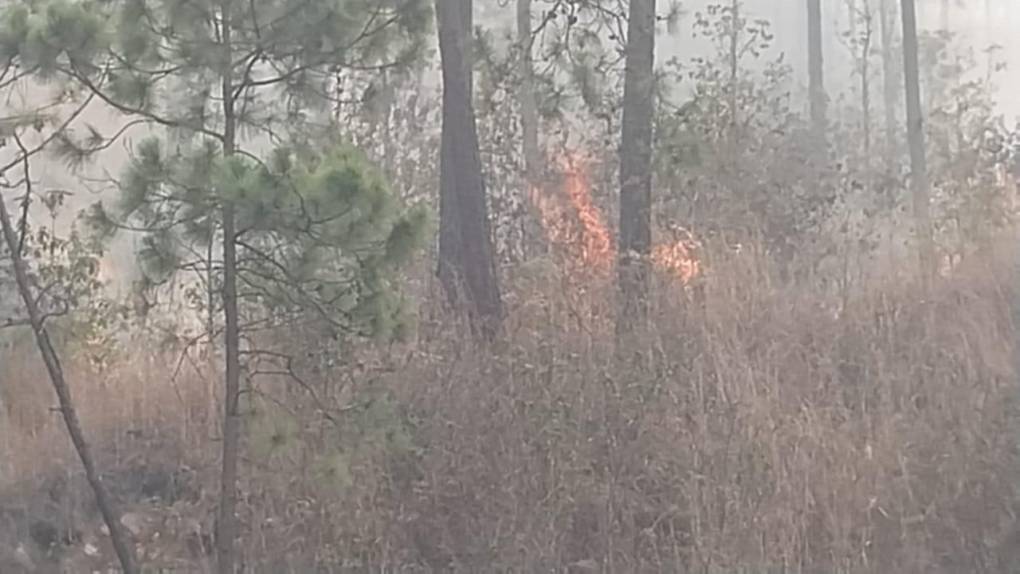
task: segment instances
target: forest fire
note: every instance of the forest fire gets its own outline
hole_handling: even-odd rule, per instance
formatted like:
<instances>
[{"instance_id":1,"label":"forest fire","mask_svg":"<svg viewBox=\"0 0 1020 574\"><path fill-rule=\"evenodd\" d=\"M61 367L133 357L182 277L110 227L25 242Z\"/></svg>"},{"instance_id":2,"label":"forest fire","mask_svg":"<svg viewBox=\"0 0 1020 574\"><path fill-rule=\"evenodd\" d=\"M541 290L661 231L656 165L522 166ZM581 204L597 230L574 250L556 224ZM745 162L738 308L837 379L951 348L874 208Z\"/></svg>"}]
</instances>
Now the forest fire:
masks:
<instances>
[{"instance_id":1,"label":"forest fire","mask_svg":"<svg viewBox=\"0 0 1020 574\"><path fill-rule=\"evenodd\" d=\"M616 252L611 232L600 209L594 203L591 184L587 174L588 163L581 155L568 153L559 158L558 163L562 178L562 193L546 193L540 188L531 188L531 199L540 214L542 224L550 242L567 253L567 261L598 275L607 275L613 268ZM689 231L676 226L671 242L654 245L650 258L656 269L675 278L682 285L687 285L701 274L700 262L696 254L699 243Z\"/></svg>"},{"instance_id":2,"label":"forest fire","mask_svg":"<svg viewBox=\"0 0 1020 574\"><path fill-rule=\"evenodd\" d=\"M577 155L563 155L558 162L563 178L562 187L563 193L546 193L540 188L532 188L532 200L538 209L543 227L550 242L568 253L567 260L597 274L608 274L612 268L615 252L611 234L600 210L594 203L591 193L591 186L586 173L586 162Z\"/></svg>"},{"instance_id":3,"label":"forest fire","mask_svg":"<svg viewBox=\"0 0 1020 574\"><path fill-rule=\"evenodd\" d=\"M673 275L683 285L688 285L701 274L701 262L695 254L700 245L696 238L689 231L677 227L677 233L682 236L675 238L673 242L654 245L652 249L651 259L656 268Z\"/></svg>"}]
</instances>

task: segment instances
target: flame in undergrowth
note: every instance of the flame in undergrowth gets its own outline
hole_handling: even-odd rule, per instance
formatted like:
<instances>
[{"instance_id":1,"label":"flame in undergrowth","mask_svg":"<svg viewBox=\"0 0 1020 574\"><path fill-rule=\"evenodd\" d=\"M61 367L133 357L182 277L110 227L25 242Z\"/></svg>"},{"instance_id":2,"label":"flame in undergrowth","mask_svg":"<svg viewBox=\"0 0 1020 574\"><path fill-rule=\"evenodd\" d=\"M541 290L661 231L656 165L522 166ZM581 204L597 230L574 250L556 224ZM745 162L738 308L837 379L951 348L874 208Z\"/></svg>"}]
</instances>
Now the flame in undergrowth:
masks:
<instances>
[{"instance_id":1,"label":"flame in undergrowth","mask_svg":"<svg viewBox=\"0 0 1020 574\"><path fill-rule=\"evenodd\" d=\"M676 236L672 242L655 245L652 249L651 259L655 267L672 275L683 285L689 284L700 275L701 265L696 253L700 246L700 242L687 230L679 227L674 230Z\"/></svg>"},{"instance_id":2,"label":"flame in undergrowth","mask_svg":"<svg viewBox=\"0 0 1020 574\"><path fill-rule=\"evenodd\" d=\"M577 218L578 224L579 245L581 252L581 259L587 266L603 271L611 269L615 254L615 248L612 241L612 236L598 207L594 204L591 192L591 186L585 171L586 162L575 156L565 156L561 161L565 176L564 189Z\"/></svg>"},{"instance_id":3,"label":"flame in undergrowth","mask_svg":"<svg viewBox=\"0 0 1020 574\"><path fill-rule=\"evenodd\" d=\"M578 155L564 155L558 162L562 177L562 193L547 193L539 187L531 187L531 197L538 210L543 227L550 242L567 253L567 261L596 274L608 274L612 268L615 252L611 234L600 210L594 203L591 193L591 186L586 173L586 162Z\"/></svg>"},{"instance_id":4,"label":"flame in undergrowth","mask_svg":"<svg viewBox=\"0 0 1020 574\"><path fill-rule=\"evenodd\" d=\"M567 153L560 157L558 163L562 177L562 193L547 193L539 187L531 187L530 192L531 200L536 207L546 234L551 243L567 253L567 261L591 273L606 276L612 270L616 256L616 250L610 230L601 211L593 201L591 184L588 175L588 161L578 154ZM701 274L701 264L697 255L700 245L692 233L679 227L674 227L672 241L654 245L649 258L656 269L673 277L683 285L687 285Z\"/></svg>"}]
</instances>

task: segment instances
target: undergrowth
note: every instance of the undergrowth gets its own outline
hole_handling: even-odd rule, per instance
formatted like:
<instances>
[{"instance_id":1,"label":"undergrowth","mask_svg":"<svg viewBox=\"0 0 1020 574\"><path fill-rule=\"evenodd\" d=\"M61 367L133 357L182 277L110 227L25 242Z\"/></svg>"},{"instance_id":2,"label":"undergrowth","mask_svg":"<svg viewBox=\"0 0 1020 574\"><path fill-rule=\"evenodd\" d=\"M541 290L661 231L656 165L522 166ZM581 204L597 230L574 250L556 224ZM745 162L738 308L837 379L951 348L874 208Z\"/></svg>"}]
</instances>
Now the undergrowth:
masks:
<instances>
[{"instance_id":1,"label":"undergrowth","mask_svg":"<svg viewBox=\"0 0 1020 574\"><path fill-rule=\"evenodd\" d=\"M417 341L383 350L353 349L344 360L289 374L252 374L246 402L247 445L241 499L244 563L253 572L486 572L1014 572L1019 568L1017 386L1011 252L975 257L923 297L908 281L874 281L833 298L813 289L776 285L767 259L749 250L717 262L694 292L659 285L650 328L625 349L614 349L608 288L599 277L563 276L553 268L516 274L508 285L511 316L504 340L490 348L473 347L451 323L422 320ZM216 490L218 410L216 361L148 344L140 333L133 348L102 372L92 365L70 367L82 416L129 515L145 518L135 535L148 562L191 572L208 567ZM4 452L0 564L19 547L37 562L109 559L71 454L46 397L30 389L46 387L26 351L4 361ZM35 547L31 524L45 518L79 534L44 551ZM100 548L98 558L77 550L88 540ZM59 476L66 494L51 494Z\"/></svg>"}]
</instances>

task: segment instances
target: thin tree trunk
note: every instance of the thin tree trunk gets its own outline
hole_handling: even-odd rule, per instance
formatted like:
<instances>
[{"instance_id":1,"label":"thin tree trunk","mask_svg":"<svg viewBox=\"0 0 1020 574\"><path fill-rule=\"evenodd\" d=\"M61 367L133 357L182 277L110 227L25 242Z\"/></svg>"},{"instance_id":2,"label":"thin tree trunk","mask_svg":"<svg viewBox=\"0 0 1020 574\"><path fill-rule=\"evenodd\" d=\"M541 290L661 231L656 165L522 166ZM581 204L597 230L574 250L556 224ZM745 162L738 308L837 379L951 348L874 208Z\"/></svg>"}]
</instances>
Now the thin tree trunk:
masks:
<instances>
[{"instance_id":1,"label":"thin tree trunk","mask_svg":"<svg viewBox=\"0 0 1020 574\"><path fill-rule=\"evenodd\" d=\"M740 21L741 15L740 6L740 0L732 0L731 5L731 21L729 59L730 77L730 116L731 140L735 135L735 130L739 121L738 114L739 101L738 96L739 61L740 60L739 47L739 41L741 25ZM735 143L731 141L731 146Z\"/></svg>"},{"instance_id":2,"label":"thin tree trunk","mask_svg":"<svg viewBox=\"0 0 1020 574\"><path fill-rule=\"evenodd\" d=\"M225 389L222 427L221 472L221 486L216 535L218 574L235 574L237 560L236 551L237 521L236 514L238 470L241 425L239 408L240 390L240 332L237 293L237 272L235 210L232 200L222 197L224 278L223 286L225 362ZM236 142L236 120L234 110L233 81L231 67L231 15L229 2L223 2L221 39L226 52L224 59L227 63L222 72L221 95L223 99L224 125L223 153L226 158L234 154Z\"/></svg>"},{"instance_id":3,"label":"thin tree trunk","mask_svg":"<svg viewBox=\"0 0 1020 574\"><path fill-rule=\"evenodd\" d=\"M930 208L929 185L926 162L924 129L920 93L918 58L917 23L914 0L901 0L903 35L904 68L907 117L908 140L911 163L911 185L915 225L915 233L918 244L922 283L928 288L935 272L935 259Z\"/></svg>"},{"instance_id":4,"label":"thin tree trunk","mask_svg":"<svg viewBox=\"0 0 1020 574\"><path fill-rule=\"evenodd\" d=\"M23 303L41 355L52 385L57 396L61 414L73 445L81 461L101 515L109 531L114 550L125 574L137 574L139 570L136 561L134 547L120 521L121 515L101 478L77 415L70 387L66 381L59 357L50 339L44 323L45 319L37 304L37 299L28 276L28 270L20 251L20 244L4 200L0 196L0 226L11 258L16 284Z\"/></svg>"},{"instance_id":5,"label":"thin tree trunk","mask_svg":"<svg viewBox=\"0 0 1020 574\"><path fill-rule=\"evenodd\" d=\"M824 86L822 36L822 16L820 0L807 0L808 30L808 45L809 93L810 115L813 134L819 142L825 139L827 98Z\"/></svg>"},{"instance_id":6,"label":"thin tree trunk","mask_svg":"<svg viewBox=\"0 0 1020 574\"><path fill-rule=\"evenodd\" d=\"M858 33L857 26L857 17L858 13L856 0L846 0L849 28L851 38L856 38Z\"/></svg>"},{"instance_id":7,"label":"thin tree trunk","mask_svg":"<svg viewBox=\"0 0 1020 574\"><path fill-rule=\"evenodd\" d=\"M618 264L620 301L617 324L617 334L628 334L647 319L650 276L649 261L651 242L651 171L654 100L654 41L656 0L631 0L629 14L622 124L620 181L619 260Z\"/></svg>"},{"instance_id":8,"label":"thin tree trunk","mask_svg":"<svg viewBox=\"0 0 1020 574\"><path fill-rule=\"evenodd\" d=\"M474 41L474 0L456 0L459 5L461 24L460 29L463 49L462 56L465 63L466 76L469 89L473 100L473 87L474 51L473 47Z\"/></svg>"},{"instance_id":9,"label":"thin tree trunk","mask_svg":"<svg viewBox=\"0 0 1020 574\"><path fill-rule=\"evenodd\" d=\"M896 12L891 4L891 0L881 0L880 13L880 22L882 38L882 50L886 151L887 168L891 173L898 162L899 138L897 123L898 94L901 82L901 68L897 63L895 47Z\"/></svg>"},{"instance_id":10,"label":"thin tree trunk","mask_svg":"<svg viewBox=\"0 0 1020 574\"><path fill-rule=\"evenodd\" d=\"M443 130L440 172L441 203L440 224L440 279L452 302L458 306L465 304L475 328L487 338L492 338L499 329L503 311L493 248L477 131L471 96L470 78L465 54L463 5L461 0L436 0L436 4L443 75Z\"/></svg>"},{"instance_id":11,"label":"thin tree trunk","mask_svg":"<svg viewBox=\"0 0 1020 574\"><path fill-rule=\"evenodd\" d=\"M524 161L525 183L527 189L529 210L525 228L524 246L526 255L535 252L541 252L545 243L541 236L541 218L531 194L540 193L542 155L539 143L539 121L536 97L532 53L532 0L517 0L517 40L520 52L520 76L521 82L518 95L521 112L522 132L522 148Z\"/></svg>"},{"instance_id":12,"label":"thin tree trunk","mask_svg":"<svg viewBox=\"0 0 1020 574\"><path fill-rule=\"evenodd\" d=\"M871 129L872 125L871 114L871 96L870 73L871 51L873 36L873 20L870 3L865 1L861 13L863 18L864 32L861 49L861 98L865 161L871 165Z\"/></svg>"}]
</instances>

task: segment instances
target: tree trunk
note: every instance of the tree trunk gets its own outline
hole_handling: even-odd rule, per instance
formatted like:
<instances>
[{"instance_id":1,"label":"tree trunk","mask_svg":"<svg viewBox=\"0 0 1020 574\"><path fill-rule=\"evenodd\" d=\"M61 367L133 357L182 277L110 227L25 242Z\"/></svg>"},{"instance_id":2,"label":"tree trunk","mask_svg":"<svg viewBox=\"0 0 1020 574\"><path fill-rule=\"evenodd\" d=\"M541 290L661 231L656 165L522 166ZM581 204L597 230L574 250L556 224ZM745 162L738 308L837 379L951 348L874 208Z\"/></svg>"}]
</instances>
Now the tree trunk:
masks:
<instances>
[{"instance_id":1,"label":"tree trunk","mask_svg":"<svg viewBox=\"0 0 1020 574\"><path fill-rule=\"evenodd\" d=\"M822 37L822 16L820 0L807 0L808 28L808 48L809 90L810 115L813 134L819 142L825 139L827 98L824 86Z\"/></svg>"},{"instance_id":2,"label":"tree trunk","mask_svg":"<svg viewBox=\"0 0 1020 574\"><path fill-rule=\"evenodd\" d=\"M136 561L134 547L120 521L121 515L102 480L97 469L89 446L78 418L70 388L66 381L60 360L50 339L44 323L45 319L37 304L37 295L33 291L26 266L20 251L20 244L4 200L0 196L0 225L11 260L17 289L24 305L43 361L58 400L60 412L73 445L84 467L86 478L92 490L102 517L109 531L114 550L125 574L137 574L139 570Z\"/></svg>"},{"instance_id":3,"label":"tree trunk","mask_svg":"<svg viewBox=\"0 0 1020 574\"><path fill-rule=\"evenodd\" d=\"M517 40L520 52L520 85L518 95L521 112L522 134L522 145L525 181L529 210L525 228L524 248L526 256L534 252L542 252L545 243L542 237L541 219L533 195L541 191L542 154L539 142L539 121L536 97L532 51L533 47L531 10L532 4L531 0L517 0Z\"/></svg>"},{"instance_id":4,"label":"tree trunk","mask_svg":"<svg viewBox=\"0 0 1020 574\"><path fill-rule=\"evenodd\" d=\"M500 325L503 311L493 249L475 118L471 97L470 75L465 54L465 36L462 0L436 0L436 5L443 76L443 105L442 144L440 168L440 233L439 276L449 298L457 307L466 308L475 328L488 339L494 336Z\"/></svg>"},{"instance_id":5,"label":"tree trunk","mask_svg":"<svg viewBox=\"0 0 1020 574\"><path fill-rule=\"evenodd\" d=\"M899 139L897 123L898 94L900 89L901 77L901 67L897 64L895 44L896 13L890 0L882 0L880 8L880 21L882 40L883 85L885 123L886 153L887 168L891 173L898 162Z\"/></svg>"},{"instance_id":6,"label":"tree trunk","mask_svg":"<svg viewBox=\"0 0 1020 574\"><path fill-rule=\"evenodd\" d=\"M620 185L619 256L618 268L620 301L617 324L618 334L626 334L643 324L647 317L650 276L649 257L651 245L651 170L654 102L654 41L656 4L655 0L630 0L626 56L621 147Z\"/></svg>"},{"instance_id":7,"label":"tree trunk","mask_svg":"<svg viewBox=\"0 0 1020 574\"><path fill-rule=\"evenodd\" d=\"M459 5L460 15L460 30L463 49L462 56L465 63L465 74L469 88L469 93L473 100L473 85L474 51L473 47L474 41L474 8L473 4L474 0L456 0L455 3Z\"/></svg>"},{"instance_id":8,"label":"tree trunk","mask_svg":"<svg viewBox=\"0 0 1020 574\"><path fill-rule=\"evenodd\" d=\"M867 165L871 166L871 129L872 125L871 114L871 92L870 73L871 53L873 37L873 18L870 3L866 1L860 11L864 28L864 33L860 40L862 42L860 56L860 80L862 115L862 123L864 143L864 154ZM855 10L855 19L858 14Z\"/></svg>"},{"instance_id":9,"label":"tree trunk","mask_svg":"<svg viewBox=\"0 0 1020 574\"><path fill-rule=\"evenodd\" d=\"M222 212L223 224L223 254L224 276L223 288L225 363L225 389L222 427L221 468L221 487L216 534L218 574L235 574L237 561L236 550L237 525L236 506L241 424L239 407L240 391L240 333L237 291L237 272L235 210L231 200L223 198ZM226 50L225 60L227 64L222 71L221 95L223 100L224 124L223 154L227 158L235 153L236 121L234 109L233 82L231 67L231 26L230 3L225 1L222 16L221 40Z\"/></svg>"},{"instance_id":10,"label":"tree trunk","mask_svg":"<svg viewBox=\"0 0 1020 574\"><path fill-rule=\"evenodd\" d=\"M930 284L935 272L935 258L930 210L929 185L926 162L919 78L916 14L914 0L901 0L903 37L904 71L906 90L907 127L911 166L911 185L916 239L918 244L922 283L926 287Z\"/></svg>"},{"instance_id":11,"label":"tree trunk","mask_svg":"<svg viewBox=\"0 0 1020 574\"><path fill-rule=\"evenodd\" d=\"M732 0L730 10L731 21L729 56L730 79L729 94L731 140L736 136L735 131L738 124L739 90L738 84L739 74L740 46L739 48L741 24L740 0ZM731 146L736 142L730 141Z\"/></svg>"}]
</instances>

